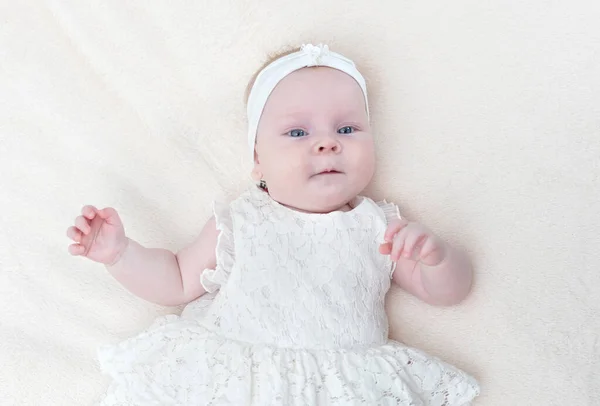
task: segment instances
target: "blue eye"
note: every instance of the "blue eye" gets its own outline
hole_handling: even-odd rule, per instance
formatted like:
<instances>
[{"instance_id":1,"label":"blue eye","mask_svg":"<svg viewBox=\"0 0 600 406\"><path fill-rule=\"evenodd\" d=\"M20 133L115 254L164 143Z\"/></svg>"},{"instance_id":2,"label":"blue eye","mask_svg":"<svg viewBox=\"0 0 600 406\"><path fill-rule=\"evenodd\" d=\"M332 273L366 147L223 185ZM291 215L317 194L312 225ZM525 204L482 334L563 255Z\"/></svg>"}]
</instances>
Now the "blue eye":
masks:
<instances>
[{"instance_id":1,"label":"blue eye","mask_svg":"<svg viewBox=\"0 0 600 406\"><path fill-rule=\"evenodd\" d=\"M302 137L306 135L305 131L300 129L294 129L286 133L288 135L292 137Z\"/></svg>"},{"instance_id":2,"label":"blue eye","mask_svg":"<svg viewBox=\"0 0 600 406\"><path fill-rule=\"evenodd\" d=\"M352 133L356 130L354 127L350 126L344 126L346 127L341 127L337 132L341 134L348 134Z\"/></svg>"}]
</instances>

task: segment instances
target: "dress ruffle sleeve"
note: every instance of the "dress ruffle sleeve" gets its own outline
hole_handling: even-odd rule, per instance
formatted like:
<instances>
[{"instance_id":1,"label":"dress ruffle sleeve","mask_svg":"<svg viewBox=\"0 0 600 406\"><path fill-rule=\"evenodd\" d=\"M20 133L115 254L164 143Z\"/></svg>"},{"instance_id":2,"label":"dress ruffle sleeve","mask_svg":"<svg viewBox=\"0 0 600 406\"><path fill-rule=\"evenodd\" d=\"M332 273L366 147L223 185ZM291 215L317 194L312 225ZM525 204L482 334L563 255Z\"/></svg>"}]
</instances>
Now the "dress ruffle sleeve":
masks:
<instances>
[{"instance_id":1,"label":"dress ruffle sleeve","mask_svg":"<svg viewBox=\"0 0 600 406\"><path fill-rule=\"evenodd\" d=\"M386 200L381 201L375 202L381 210L382 210L388 225L395 220L402 219L399 210L398 206L396 204L387 202ZM390 269L390 277L391 279L396 268L396 262L392 262Z\"/></svg>"},{"instance_id":2,"label":"dress ruffle sleeve","mask_svg":"<svg viewBox=\"0 0 600 406\"><path fill-rule=\"evenodd\" d=\"M398 206L396 204L387 202L386 200L376 202L377 204L382 210L385 216L386 220L388 224L393 220L397 220L402 218L400 214Z\"/></svg>"},{"instance_id":3,"label":"dress ruffle sleeve","mask_svg":"<svg viewBox=\"0 0 600 406\"><path fill-rule=\"evenodd\" d=\"M232 221L230 213L229 206L221 203L215 202L213 205L213 212L215 217L216 227L220 232L218 236L216 248L216 267L213 269L205 269L202 274L200 280L202 285L207 292L211 293L217 290L226 283L229 277L230 271L234 263L234 245L232 229Z\"/></svg>"}]
</instances>

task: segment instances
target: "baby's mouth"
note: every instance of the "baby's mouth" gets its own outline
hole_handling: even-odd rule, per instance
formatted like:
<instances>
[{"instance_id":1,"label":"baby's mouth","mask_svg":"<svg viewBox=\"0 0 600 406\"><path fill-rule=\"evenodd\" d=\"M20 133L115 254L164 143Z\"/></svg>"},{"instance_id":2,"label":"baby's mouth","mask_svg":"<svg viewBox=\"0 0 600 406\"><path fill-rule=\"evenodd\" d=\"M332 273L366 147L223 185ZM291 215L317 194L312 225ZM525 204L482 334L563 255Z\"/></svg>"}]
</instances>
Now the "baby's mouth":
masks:
<instances>
[{"instance_id":1,"label":"baby's mouth","mask_svg":"<svg viewBox=\"0 0 600 406\"><path fill-rule=\"evenodd\" d=\"M333 175L343 173L335 169L325 169L315 174L314 176L319 175Z\"/></svg>"}]
</instances>

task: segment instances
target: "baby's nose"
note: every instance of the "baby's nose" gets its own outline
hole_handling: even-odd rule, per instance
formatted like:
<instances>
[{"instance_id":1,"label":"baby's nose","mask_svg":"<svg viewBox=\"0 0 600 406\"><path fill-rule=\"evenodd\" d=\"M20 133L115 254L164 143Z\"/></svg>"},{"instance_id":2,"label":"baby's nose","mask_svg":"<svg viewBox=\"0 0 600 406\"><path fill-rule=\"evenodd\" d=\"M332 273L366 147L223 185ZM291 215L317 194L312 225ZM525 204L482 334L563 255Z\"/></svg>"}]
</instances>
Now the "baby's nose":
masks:
<instances>
[{"instance_id":1,"label":"baby's nose","mask_svg":"<svg viewBox=\"0 0 600 406\"><path fill-rule=\"evenodd\" d=\"M341 150L341 145L337 139L333 137L330 136L321 138L316 144L315 147L315 152L320 153L329 153L327 152L339 153Z\"/></svg>"}]
</instances>

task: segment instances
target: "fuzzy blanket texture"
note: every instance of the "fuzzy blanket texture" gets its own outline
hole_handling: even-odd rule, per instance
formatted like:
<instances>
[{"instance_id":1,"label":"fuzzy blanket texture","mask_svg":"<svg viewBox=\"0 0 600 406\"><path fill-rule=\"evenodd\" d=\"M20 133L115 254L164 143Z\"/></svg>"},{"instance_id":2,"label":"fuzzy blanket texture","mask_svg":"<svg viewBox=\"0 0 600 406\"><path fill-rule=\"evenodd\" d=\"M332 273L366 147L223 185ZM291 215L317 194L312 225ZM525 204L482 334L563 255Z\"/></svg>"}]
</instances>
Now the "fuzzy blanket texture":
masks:
<instances>
[{"instance_id":1,"label":"fuzzy blanket texture","mask_svg":"<svg viewBox=\"0 0 600 406\"><path fill-rule=\"evenodd\" d=\"M394 288L388 302L392 336L463 368L478 378L483 390L475 405L600 405L600 24L600 3L591 1L421 1L314 0L283 2L274 0L154 2L150 1L0 0L0 405L88 405L100 398L109 380L99 372L95 349L138 333L160 315L182 311L150 304L130 295L98 264L68 255L66 231L84 204L116 207L122 215L128 235L145 245L177 250L191 241L209 216L213 198L232 198L250 184L243 95L248 79L270 53L291 45L322 42L354 59L367 77L378 156L378 172L367 194L397 202L405 216L424 223L447 240L467 250L475 263L476 279L471 296L459 306L444 308L431 307Z\"/></svg>"}]
</instances>

